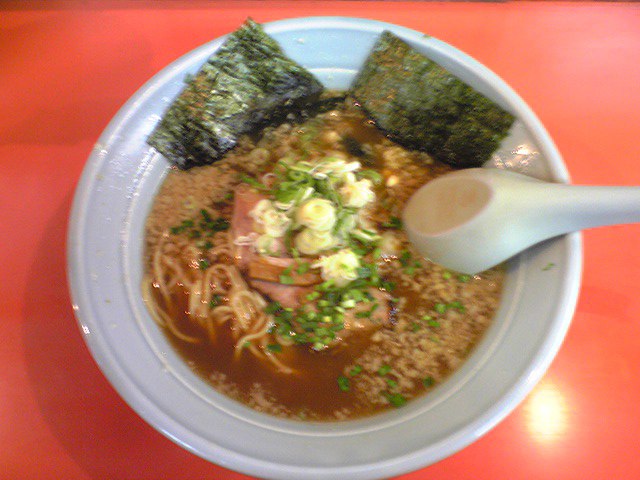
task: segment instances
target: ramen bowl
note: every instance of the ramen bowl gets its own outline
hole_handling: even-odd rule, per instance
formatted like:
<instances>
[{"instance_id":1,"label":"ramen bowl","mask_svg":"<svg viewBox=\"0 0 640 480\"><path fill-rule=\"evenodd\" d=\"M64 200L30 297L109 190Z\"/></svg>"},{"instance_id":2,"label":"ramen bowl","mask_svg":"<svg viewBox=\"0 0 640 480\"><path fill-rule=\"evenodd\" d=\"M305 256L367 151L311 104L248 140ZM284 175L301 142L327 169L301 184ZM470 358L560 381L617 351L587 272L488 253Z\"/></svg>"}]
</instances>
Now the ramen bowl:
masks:
<instances>
[{"instance_id":1,"label":"ramen bowl","mask_svg":"<svg viewBox=\"0 0 640 480\"><path fill-rule=\"evenodd\" d=\"M318 423L282 419L259 413L217 392L189 368L151 318L142 299L144 224L155 194L168 171L169 163L146 144L146 139L173 98L180 92L185 75L195 72L224 41L222 37L192 51L161 71L127 102L101 136L85 167L74 199L68 241L68 270L73 304L83 335L97 363L124 400L147 422L182 447L210 461L247 474L268 478L368 479L389 477L420 468L449 456L482 436L515 408L545 372L559 348L570 323L577 298L581 266L580 234L559 237L532 248L509 261L500 305L492 326L461 368L432 391L401 408L358 420ZM556 148L534 113L500 78L465 54L436 39L402 27L363 19L319 17L287 20L266 24L264 29L282 45L288 55L308 68L329 89L347 89L380 33L389 30L512 113L518 120L489 163L550 181L568 182L568 174Z\"/></svg>"}]
</instances>

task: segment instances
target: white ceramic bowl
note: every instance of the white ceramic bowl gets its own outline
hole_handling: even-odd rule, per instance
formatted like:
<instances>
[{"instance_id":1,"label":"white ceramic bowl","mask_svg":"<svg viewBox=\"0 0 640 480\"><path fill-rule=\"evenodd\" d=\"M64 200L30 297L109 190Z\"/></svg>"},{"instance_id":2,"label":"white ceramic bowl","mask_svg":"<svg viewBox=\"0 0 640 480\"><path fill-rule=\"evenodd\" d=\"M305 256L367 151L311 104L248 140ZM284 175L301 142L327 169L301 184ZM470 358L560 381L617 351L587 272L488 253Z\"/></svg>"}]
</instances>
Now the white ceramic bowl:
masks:
<instances>
[{"instance_id":1,"label":"white ceramic bowl","mask_svg":"<svg viewBox=\"0 0 640 480\"><path fill-rule=\"evenodd\" d=\"M558 238L525 252L510 263L502 303L492 328L462 368L430 394L402 408L369 418L341 423L312 424L279 419L257 413L221 395L189 370L148 315L141 299L143 224L155 193L167 171L168 163L145 144L146 138L173 97L180 91L184 75L195 71L223 41L223 37L194 50L161 71L127 102L101 136L85 167L74 201L68 240L68 270L74 308L85 339L98 365L123 398L151 425L183 447L208 460L245 473L270 478L359 479L387 477L423 467L452 454L480 437L510 412L541 378L560 346L570 322L576 302L581 268L581 247L579 234ZM524 102L494 74L468 56L442 42L412 30L374 21L346 18L304 18L268 23L265 30L279 41L290 56L303 64L330 88L347 88L382 30L390 30L516 115L519 122L493 159L494 164L564 183L569 178L560 156L542 125Z\"/></svg>"}]
</instances>

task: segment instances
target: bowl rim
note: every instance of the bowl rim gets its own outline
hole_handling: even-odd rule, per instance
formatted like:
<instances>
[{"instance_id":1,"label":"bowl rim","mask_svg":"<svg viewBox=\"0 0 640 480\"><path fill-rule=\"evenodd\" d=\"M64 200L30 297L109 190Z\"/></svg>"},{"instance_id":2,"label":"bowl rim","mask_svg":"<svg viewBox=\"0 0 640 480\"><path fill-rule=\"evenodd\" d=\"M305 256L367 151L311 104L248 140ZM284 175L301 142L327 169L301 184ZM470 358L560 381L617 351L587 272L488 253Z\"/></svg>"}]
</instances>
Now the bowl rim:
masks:
<instances>
[{"instance_id":1,"label":"bowl rim","mask_svg":"<svg viewBox=\"0 0 640 480\"><path fill-rule=\"evenodd\" d=\"M540 346L536 361L502 398L473 422L458 430L437 453L426 454L427 448L381 462L329 468L310 468L279 464L261 460L193 438L193 434L171 418L167 418L162 410L147 397L136 392L137 385L132 385L126 371L112 359L109 344L91 332L91 319L92 301L82 283L86 279L82 276L83 266L79 253L82 247L83 218L87 215L87 199L105 157L97 146L87 162L74 195L68 233L68 263L67 272L74 311L84 338L97 364L118 392L136 412L155 428L181 446L202 457L226 467L254 475L287 478L312 475L319 478L370 478L395 475L421 467L455 453L487 432L512 411L540 379L555 356L566 334L576 305L579 290L582 260L581 237L579 233L568 235L559 240L566 244L566 272L562 278L563 302L554 306L553 317L557 320L554 335L545 338ZM569 176L560 155L544 127L524 101L495 74L472 58L447 44L431 37L430 46L448 55L455 54L456 58L499 90L530 130L549 162L550 173L556 181L569 182ZM390 30L407 40L418 42L425 41L421 32L379 21L346 17L307 17L275 21L263 24L268 34L275 34L309 28L336 28L380 33L384 28ZM98 146L107 145L136 108L147 100L153 89L196 58L205 58L225 40L224 35L187 53L157 73L130 98L113 118L98 140Z\"/></svg>"}]
</instances>

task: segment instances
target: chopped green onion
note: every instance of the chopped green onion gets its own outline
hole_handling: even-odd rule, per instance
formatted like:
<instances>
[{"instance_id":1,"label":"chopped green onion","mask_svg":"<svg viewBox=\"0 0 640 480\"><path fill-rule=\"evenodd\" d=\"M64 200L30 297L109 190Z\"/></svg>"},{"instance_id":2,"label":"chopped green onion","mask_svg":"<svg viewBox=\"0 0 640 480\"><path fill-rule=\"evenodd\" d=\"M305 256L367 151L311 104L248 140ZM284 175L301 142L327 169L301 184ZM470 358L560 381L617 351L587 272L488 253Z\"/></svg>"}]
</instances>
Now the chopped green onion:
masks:
<instances>
[{"instance_id":1,"label":"chopped green onion","mask_svg":"<svg viewBox=\"0 0 640 480\"><path fill-rule=\"evenodd\" d=\"M382 288L387 291L390 292L394 290L396 286L395 283L394 283L390 281L383 281L381 284L381 288Z\"/></svg>"},{"instance_id":2,"label":"chopped green onion","mask_svg":"<svg viewBox=\"0 0 640 480\"><path fill-rule=\"evenodd\" d=\"M337 379L338 386L341 391L346 392L350 390L350 383L348 378L344 376L339 376Z\"/></svg>"},{"instance_id":3,"label":"chopped green onion","mask_svg":"<svg viewBox=\"0 0 640 480\"><path fill-rule=\"evenodd\" d=\"M320 293L318 291L314 291L306 295L306 299L310 301L312 301L316 299L320 296Z\"/></svg>"},{"instance_id":4,"label":"chopped green onion","mask_svg":"<svg viewBox=\"0 0 640 480\"><path fill-rule=\"evenodd\" d=\"M402 395L398 393L392 394L384 391L384 395L391 405L397 408L401 407L405 405L407 401L405 397Z\"/></svg>"},{"instance_id":5,"label":"chopped green onion","mask_svg":"<svg viewBox=\"0 0 640 480\"><path fill-rule=\"evenodd\" d=\"M351 233L352 237L366 244L373 242L380 239L379 235L372 233L366 231L362 229L354 229Z\"/></svg>"},{"instance_id":6,"label":"chopped green onion","mask_svg":"<svg viewBox=\"0 0 640 480\"><path fill-rule=\"evenodd\" d=\"M247 183L251 186L260 190L265 190L266 188L267 187L255 179L246 175L242 175L241 180L243 183Z\"/></svg>"},{"instance_id":7,"label":"chopped green onion","mask_svg":"<svg viewBox=\"0 0 640 480\"><path fill-rule=\"evenodd\" d=\"M209 261L205 259L200 259L198 263L200 270L206 270L210 265Z\"/></svg>"},{"instance_id":8,"label":"chopped green onion","mask_svg":"<svg viewBox=\"0 0 640 480\"><path fill-rule=\"evenodd\" d=\"M367 266L363 266L356 269L356 271L358 278L370 278L372 275L372 267Z\"/></svg>"},{"instance_id":9,"label":"chopped green onion","mask_svg":"<svg viewBox=\"0 0 640 480\"><path fill-rule=\"evenodd\" d=\"M209 304L210 308L212 308L212 309L221 304L222 296L217 294L214 294Z\"/></svg>"},{"instance_id":10,"label":"chopped green onion","mask_svg":"<svg viewBox=\"0 0 640 480\"><path fill-rule=\"evenodd\" d=\"M281 284L288 285L294 284L294 281L291 275L281 274L279 277L279 281Z\"/></svg>"},{"instance_id":11,"label":"chopped green onion","mask_svg":"<svg viewBox=\"0 0 640 480\"><path fill-rule=\"evenodd\" d=\"M282 309L282 306L277 302L273 302L268 304L265 308L265 312L268 314L272 314L277 312L277 311Z\"/></svg>"},{"instance_id":12,"label":"chopped green onion","mask_svg":"<svg viewBox=\"0 0 640 480\"><path fill-rule=\"evenodd\" d=\"M466 309L464 305L459 301L455 301L450 303L449 303L448 307L453 308L461 312L464 312Z\"/></svg>"},{"instance_id":13,"label":"chopped green onion","mask_svg":"<svg viewBox=\"0 0 640 480\"><path fill-rule=\"evenodd\" d=\"M385 364L379 368L378 373L380 376L384 376L388 374L392 369L393 368L389 365Z\"/></svg>"},{"instance_id":14,"label":"chopped green onion","mask_svg":"<svg viewBox=\"0 0 640 480\"><path fill-rule=\"evenodd\" d=\"M409 261L411 260L411 255L409 251L405 250L401 252L401 253L399 260L402 266L405 267L409 265Z\"/></svg>"},{"instance_id":15,"label":"chopped green onion","mask_svg":"<svg viewBox=\"0 0 640 480\"><path fill-rule=\"evenodd\" d=\"M362 372L363 369L361 365L356 364L350 369L349 374L352 377L357 375Z\"/></svg>"},{"instance_id":16,"label":"chopped green onion","mask_svg":"<svg viewBox=\"0 0 640 480\"><path fill-rule=\"evenodd\" d=\"M432 376L427 376L429 377L424 378L422 382L425 387L428 388L434 385L435 381Z\"/></svg>"},{"instance_id":17,"label":"chopped green onion","mask_svg":"<svg viewBox=\"0 0 640 480\"><path fill-rule=\"evenodd\" d=\"M206 241L205 243L201 245L201 248L204 250L208 250L212 248L213 246L213 245L210 241Z\"/></svg>"},{"instance_id":18,"label":"chopped green onion","mask_svg":"<svg viewBox=\"0 0 640 480\"><path fill-rule=\"evenodd\" d=\"M386 228L397 229L401 229L403 225L401 219L397 217L393 216L388 221L382 224L382 226Z\"/></svg>"},{"instance_id":19,"label":"chopped green onion","mask_svg":"<svg viewBox=\"0 0 640 480\"><path fill-rule=\"evenodd\" d=\"M376 185L378 185L382 183L382 176L377 172L373 170L367 169L363 170L362 170L356 175L360 178L366 178L370 180Z\"/></svg>"},{"instance_id":20,"label":"chopped green onion","mask_svg":"<svg viewBox=\"0 0 640 480\"><path fill-rule=\"evenodd\" d=\"M447 305L442 303L438 303L434 305L434 309L437 313L442 314L444 314L445 313L447 309Z\"/></svg>"}]
</instances>

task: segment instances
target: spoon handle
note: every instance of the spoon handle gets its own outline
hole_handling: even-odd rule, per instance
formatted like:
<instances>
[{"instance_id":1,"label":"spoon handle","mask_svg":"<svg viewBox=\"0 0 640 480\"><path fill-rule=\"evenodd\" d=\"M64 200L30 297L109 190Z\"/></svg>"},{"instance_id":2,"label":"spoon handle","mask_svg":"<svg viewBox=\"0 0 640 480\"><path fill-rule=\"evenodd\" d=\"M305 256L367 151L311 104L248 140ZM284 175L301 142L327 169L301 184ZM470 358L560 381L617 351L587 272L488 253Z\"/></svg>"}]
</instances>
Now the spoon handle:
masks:
<instances>
[{"instance_id":1,"label":"spoon handle","mask_svg":"<svg viewBox=\"0 0 640 480\"><path fill-rule=\"evenodd\" d=\"M545 216L550 235L557 235L594 227L618 224L636 223L640 221L640 187L579 186L551 184L541 185L540 197L542 210L541 215ZM549 222L549 213L553 221Z\"/></svg>"}]
</instances>

